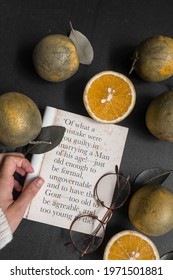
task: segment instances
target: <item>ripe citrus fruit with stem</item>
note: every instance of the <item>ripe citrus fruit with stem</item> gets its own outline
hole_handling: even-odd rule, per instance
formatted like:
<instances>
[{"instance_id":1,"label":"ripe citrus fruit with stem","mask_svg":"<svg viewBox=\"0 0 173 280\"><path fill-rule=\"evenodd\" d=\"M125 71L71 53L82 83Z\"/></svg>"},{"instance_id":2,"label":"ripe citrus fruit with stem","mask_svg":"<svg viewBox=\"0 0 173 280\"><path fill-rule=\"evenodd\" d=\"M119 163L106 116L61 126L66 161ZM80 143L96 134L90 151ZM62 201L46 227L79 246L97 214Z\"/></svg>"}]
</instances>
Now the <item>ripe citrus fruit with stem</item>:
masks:
<instances>
[{"instance_id":1,"label":"ripe citrus fruit with stem","mask_svg":"<svg viewBox=\"0 0 173 280\"><path fill-rule=\"evenodd\" d=\"M147 127L152 134L157 138L164 141L173 142L173 91L169 91L161 94L152 100L152 102L150 103L146 112L146 123Z\"/></svg>"},{"instance_id":2,"label":"ripe citrus fruit with stem","mask_svg":"<svg viewBox=\"0 0 173 280\"><path fill-rule=\"evenodd\" d=\"M45 80L52 82L58 82L63 81L67 79L73 75L78 70L79 64L79 58L76 47L70 38L66 36L59 34L54 34L43 37L38 43L35 47L33 53L33 62L35 69L39 76Z\"/></svg>"},{"instance_id":3,"label":"ripe citrus fruit with stem","mask_svg":"<svg viewBox=\"0 0 173 280\"><path fill-rule=\"evenodd\" d=\"M118 123L124 119L130 114L134 107L136 99L136 92L132 82L124 75L120 73L112 71L104 71L97 74L89 80L84 90L83 100L86 109L88 113L91 117L97 121L105 123Z\"/></svg>"},{"instance_id":4,"label":"ripe citrus fruit with stem","mask_svg":"<svg viewBox=\"0 0 173 280\"><path fill-rule=\"evenodd\" d=\"M132 72L134 68L136 72L143 80L145 80L151 82L158 82L167 79L173 75L173 39L169 37L163 36L153 36L141 42L134 52L134 59L131 70L129 71Z\"/></svg>"},{"instance_id":5,"label":"ripe citrus fruit with stem","mask_svg":"<svg viewBox=\"0 0 173 280\"><path fill-rule=\"evenodd\" d=\"M114 235L108 242L105 249L103 259L106 260L156 260L160 259L159 253L154 243L146 236L136 231L130 230L124 230Z\"/></svg>"},{"instance_id":6,"label":"ripe citrus fruit with stem","mask_svg":"<svg viewBox=\"0 0 173 280\"><path fill-rule=\"evenodd\" d=\"M16 92L8 92L0 96L0 142L7 146L14 147L18 147L26 145L37 137L41 130L42 120L40 112L36 104L28 97L23 94Z\"/></svg>"},{"instance_id":7,"label":"ripe citrus fruit with stem","mask_svg":"<svg viewBox=\"0 0 173 280\"><path fill-rule=\"evenodd\" d=\"M131 199L129 204L129 208L128 212L130 220L135 227L139 230L145 234L153 236L160 236L165 234L173 229L173 192L165 187L160 185L154 184L146 184L146 185L137 190L133 195Z\"/></svg>"}]
</instances>

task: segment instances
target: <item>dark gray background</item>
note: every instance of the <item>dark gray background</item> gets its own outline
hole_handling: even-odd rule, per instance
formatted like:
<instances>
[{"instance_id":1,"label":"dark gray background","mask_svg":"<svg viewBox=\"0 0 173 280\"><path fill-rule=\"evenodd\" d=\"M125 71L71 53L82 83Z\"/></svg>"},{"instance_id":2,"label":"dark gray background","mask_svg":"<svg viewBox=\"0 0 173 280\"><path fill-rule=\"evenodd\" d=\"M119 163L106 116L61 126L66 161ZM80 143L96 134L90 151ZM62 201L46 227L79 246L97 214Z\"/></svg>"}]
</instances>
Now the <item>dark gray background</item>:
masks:
<instances>
[{"instance_id":1,"label":"dark gray background","mask_svg":"<svg viewBox=\"0 0 173 280\"><path fill-rule=\"evenodd\" d=\"M77 0L0 0L0 94L10 91L16 91L24 93L35 101L42 113L46 105L52 106L82 115L88 116L84 107L82 98L84 88L88 80L95 74L104 70L115 70L127 75L130 69L134 49L142 40L154 35L161 35L173 37L173 21L172 10L173 6L171 0L148 0L144 1L134 0L89 0L85 1ZM130 77L134 84L137 92L137 100L135 108L129 117L119 124L130 128L120 170L125 175L131 174L131 182L138 173L144 169L152 167L162 167L166 169L172 169L172 154L173 144L155 139L148 131L145 124L145 113L148 105L153 98L169 88L173 88L173 78L159 83L146 83L139 78L133 72ZM32 62L32 52L36 43L44 36L55 33L69 35L70 29L69 21L71 21L74 28L85 34L93 45L95 55L93 62L90 66L81 65L77 73L66 81L58 83L52 83L42 80L35 72ZM40 223L23 220L14 235L14 239L10 244L0 251L0 259L78 259L80 255L71 248L65 248L63 244L69 240L69 231ZM111 236L122 229L134 229L127 216L128 201L125 206L115 212L107 228L104 243L95 254L87 256L88 259L102 259L105 245ZM164 236L151 238L159 249L160 255L173 248L173 230ZM171 174L164 184L169 188L173 188L173 177Z\"/></svg>"}]
</instances>

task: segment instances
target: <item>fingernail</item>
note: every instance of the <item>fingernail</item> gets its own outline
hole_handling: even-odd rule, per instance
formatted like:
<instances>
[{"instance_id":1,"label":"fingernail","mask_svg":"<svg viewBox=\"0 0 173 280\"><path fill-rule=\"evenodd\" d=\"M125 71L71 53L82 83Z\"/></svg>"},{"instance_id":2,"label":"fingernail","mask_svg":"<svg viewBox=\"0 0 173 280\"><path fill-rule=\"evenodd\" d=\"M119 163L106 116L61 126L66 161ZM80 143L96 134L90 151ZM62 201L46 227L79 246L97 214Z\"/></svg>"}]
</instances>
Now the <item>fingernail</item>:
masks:
<instances>
[{"instance_id":1,"label":"fingernail","mask_svg":"<svg viewBox=\"0 0 173 280\"><path fill-rule=\"evenodd\" d=\"M36 179L35 184L37 188L41 188L42 187L44 183L44 179L40 177Z\"/></svg>"}]
</instances>

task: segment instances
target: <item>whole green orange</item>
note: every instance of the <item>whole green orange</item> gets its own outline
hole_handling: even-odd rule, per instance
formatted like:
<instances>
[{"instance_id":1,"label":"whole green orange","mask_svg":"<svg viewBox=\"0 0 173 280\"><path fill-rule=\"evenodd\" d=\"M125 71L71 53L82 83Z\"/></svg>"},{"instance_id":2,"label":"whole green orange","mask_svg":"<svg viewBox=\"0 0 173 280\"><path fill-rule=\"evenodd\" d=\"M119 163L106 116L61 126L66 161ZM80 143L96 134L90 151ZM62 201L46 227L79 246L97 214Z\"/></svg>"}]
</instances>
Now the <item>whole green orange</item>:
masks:
<instances>
[{"instance_id":1,"label":"whole green orange","mask_svg":"<svg viewBox=\"0 0 173 280\"><path fill-rule=\"evenodd\" d=\"M173 192L164 187L159 185L149 184L142 187L137 191L135 192L130 201L129 206L129 217L133 225L138 229L144 233L148 235L155 236L159 236L164 234L170 231L173 227Z\"/></svg>"},{"instance_id":2,"label":"whole green orange","mask_svg":"<svg viewBox=\"0 0 173 280\"><path fill-rule=\"evenodd\" d=\"M133 66L131 70L135 69L136 73L144 80L151 82L158 82L166 79L172 76L173 74L173 39L169 37L163 36L154 36L152 37L147 39L141 42L134 52L134 59Z\"/></svg>"},{"instance_id":3,"label":"whole green orange","mask_svg":"<svg viewBox=\"0 0 173 280\"><path fill-rule=\"evenodd\" d=\"M0 96L0 142L7 146L12 147L20 147L25 145L29 143L30 141L35 139L41 131L42 121L41 115L39 110L35 102L25 95L21 93L15 92L9 92Z\"/></svg>"},{"instance_id":4,"label":"whole green orange","mask_svg":"<svg viewBox=\"0 0 173 280\"><path fill-rule=\"evenodd\" d=\"M79 59L76 47L70 38L66 36L59 34L52 34L54 35L49 35L41 39L35 47L33 53L33 62L36 71L41 78L48 81L53 82L59 82L67 79L76 73L78 69L79 65Z\"/></svg>"},{"instance_id":5,"label":"whole green orange","mask_svg":"<svg viewBox=\"0 0 173 280\"><path fill-rule=\"evenodd\" d=\"M149 105L146 112L146 123L147 127L152 134L159 139L171 142L173 142L173 91L170 91L163 93L158 96L155 98L153 100Z\"/></svg>"}]
</instances>

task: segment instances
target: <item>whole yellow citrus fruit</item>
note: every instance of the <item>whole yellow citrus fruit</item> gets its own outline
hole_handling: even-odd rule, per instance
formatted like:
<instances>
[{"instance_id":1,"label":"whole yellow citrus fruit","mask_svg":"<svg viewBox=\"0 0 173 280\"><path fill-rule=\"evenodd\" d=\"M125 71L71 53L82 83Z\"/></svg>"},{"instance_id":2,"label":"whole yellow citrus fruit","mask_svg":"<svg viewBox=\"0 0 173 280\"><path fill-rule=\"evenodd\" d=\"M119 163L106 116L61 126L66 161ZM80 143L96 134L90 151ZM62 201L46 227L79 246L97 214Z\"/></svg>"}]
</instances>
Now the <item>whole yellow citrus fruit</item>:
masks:
<instances>
[{"instance_id":1,"label":"whole yellow citrus fruit","mask_svg":"<svg viewBox=\"0 0 173 280\"><path fill-rule=\"evenodd\" d=\"M154 99L153 100L149 105L146 114L146 125L150 132L156 137L161 140L170 141L168 142L173 142L173 91L169 91L161 94Z\"/></svg>"},{"instance_id":2,"label":"whole yellow citrus fruit","mask_svg":"<svg viewBox=\"0 0 173 280\"><path fill-rule=\"evenodd\" d=\"M129 204L129 217L133 225L138 229L144 233L148 235L154 236L158 236L163 235L168 232L173 228L173 193L165 187L159 185L149 184L142 187L137 191L133 195Z\"/></svg>"},{"instance_id":3,"label":"whole yellow citrus fruit","mask_svg":"<svg viewBox=\"0 0 173 280\"><path fill-rule=\"evenodd\" d=\"M143 234L136 231L130 230L124 230L114 235L108 242L105 248L104 253L103 259L106 260L156 260L160 259L159 253L154 243L148 237Z\"/></svg>"},{"instance_id":4,"label":"whole yellow citrus fruit","mask_svg":"<svg viewBox=\"0 0 173 280\"><path fill-rule=\"evenodd\" d=\"M133 65L131 71L135 68L136 73L144 80L151 82L158 82L166 79L172 76L173 74L173 39L169 37L163 36L153 36L141 42L134 52L134 60Z\"/></svg>"},{"instance_id":5,"label":"whole yellow citrus fruit","mask_svg":"<svg viewBox=\"0 0 173 280\"><path fill-rule=\"evenodd\" d=\"M25 145L29 143L30 141L35 139L41 131L42 121L41 115L39 110L36 104L30 98L23 94L16 92L9 92L0 96L0 142L7 146L16 147L20 147Z\"/></svg>"},{"instance_id":6,"label":"whole yellow citrus fruit","mask_svg":"<svg viewBox=\"0 0 173 280\"><path fill-rule=\"evenodd\" d=\"M33 53L33 62L35 69L39 76L45 80L52 82L59 82L67 79L76 73L78 69L79 65L79 59L76 47L70 38L66 36L58 34L52 34L54 35L49 35L41 39L35 47Z\"/></svg>"},{"instance_id":7,"label":"whole yellow citrus fruit","mask_svg":"<svg viewBox=\"0 0 173 280\"><path fill-rule=\"evenodd\" d=\"M136 100L136 92L132 82L124 75L120 73L113 71L104 71L97 74L90 79L86 85L84 90L83 99L85 107L89 115L94 119L99 122L106 123L117 123L123 120L130 114L134 107Z\"/></svg>"}]
</instances>

